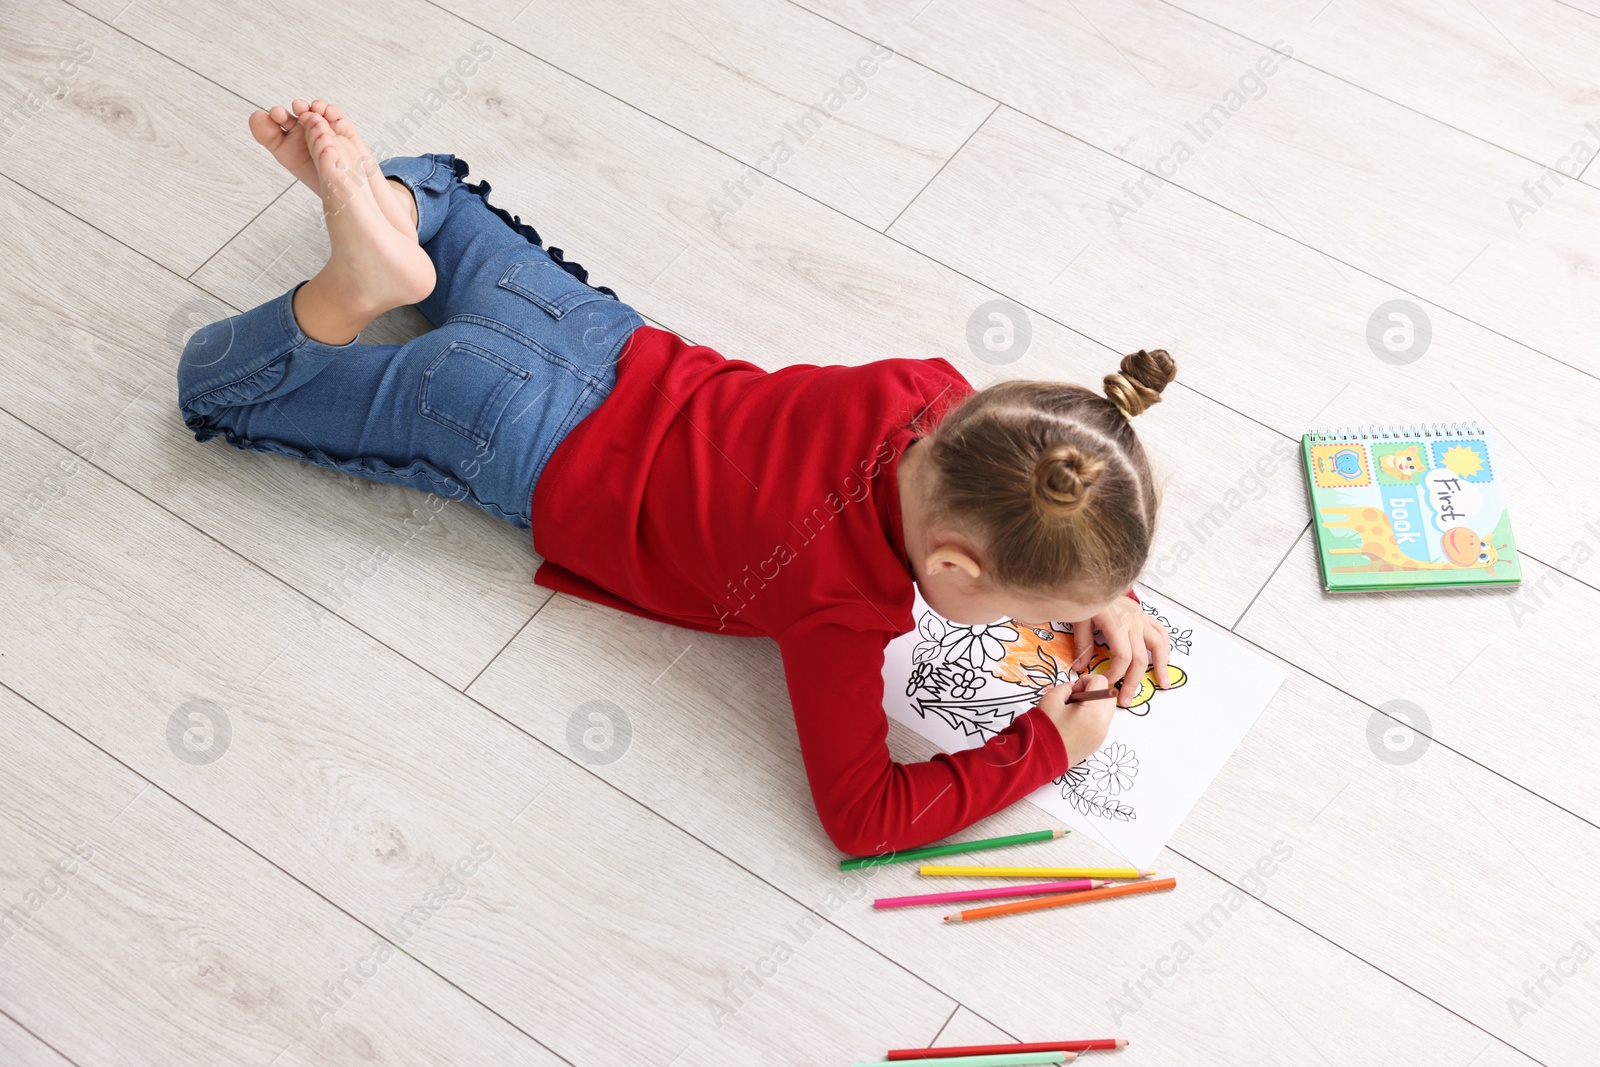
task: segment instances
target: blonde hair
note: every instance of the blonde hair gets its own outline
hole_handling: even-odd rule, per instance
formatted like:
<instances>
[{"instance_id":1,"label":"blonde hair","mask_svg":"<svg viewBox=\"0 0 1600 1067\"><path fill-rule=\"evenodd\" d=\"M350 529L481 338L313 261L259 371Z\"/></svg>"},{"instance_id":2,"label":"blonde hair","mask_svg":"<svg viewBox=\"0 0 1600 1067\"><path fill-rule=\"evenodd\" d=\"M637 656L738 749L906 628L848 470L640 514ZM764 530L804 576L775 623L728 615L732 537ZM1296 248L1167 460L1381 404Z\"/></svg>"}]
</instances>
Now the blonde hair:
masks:
<instances>
[{"instance_id":1,"label":"blonde hair","mask_svg":"<svg viewBox=\"0 0 1600 1067\"><path fill-rule=\"evenodd\" d=\"M953 526L977 542L989 580L1006 589L1053 593L1075 589L1109 597L1128 589L1144 566L1153 537L1159 496L1143 448L1128 421L1161 400L1161 392L1176 376L1176 364L1165 350L1141 350L1122 359L1119 372L1104 377L1104 395L1073 384L1019 380L1001 382L973 394L949 411L926 437L934 478L932 520Z\"/></svg>"}]
</instances>

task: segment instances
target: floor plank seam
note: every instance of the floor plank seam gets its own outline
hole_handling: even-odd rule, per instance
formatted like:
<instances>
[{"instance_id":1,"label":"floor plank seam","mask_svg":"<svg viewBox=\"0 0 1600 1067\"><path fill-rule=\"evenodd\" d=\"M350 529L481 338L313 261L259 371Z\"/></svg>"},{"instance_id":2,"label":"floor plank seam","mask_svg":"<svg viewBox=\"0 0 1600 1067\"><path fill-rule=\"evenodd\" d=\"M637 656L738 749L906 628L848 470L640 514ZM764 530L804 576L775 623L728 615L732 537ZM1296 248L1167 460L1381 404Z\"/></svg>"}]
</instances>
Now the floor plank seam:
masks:
<instances>
[{"instance_id":1,"label":"floor plank seam","mask_svg":"<svg viewBox=\"0 0 1600 1067\"><path fill-rule=\"evenodd\" d=\"M1306 524L1291 542L1289 546L1265 580L1263 581L1233 624L1227 628L1230 633L1234 633L1245 617L1300 542L1309 530L1312 522L1308 520Z\"/></svg>"},{"instance_id":2,"label":"floor plank seam","mask_svg":"<svg viewBox=\"0 0 1600 1067\"><path fill-rule=\"evenodd\" d=\"M1244 889L1174 846L1168 845L1168 850L1210 874L1234 889L1339 951L1363 964L1437 1007L1491 1040L1544 1067L1550 1066L1527 1051L1515 1045L1445 1004L1368 960L1264 899Z\"/></svg>"},{"instance_id":3,"label":"floor plank seam","mask_svg":"<svg viewBox=\"0 0 1600 1067\"><path fill-rule=\"evenodd\" d=\"M979 122L956 149L943 161L938 169L918 191L879 232L886 234L900 218L926 191L936 181L950 161L956 158L972 139L988 122L1002 106L997 102L984 118Z\"/></svg>"},{"instance_id":4,"label":"floor plank seam","mask_svg":"<svg viewBox=\"0 0 1600 1067\"><path fill-rule=\"evenodd\" d=\"M64 1062L79 1067L78 1061L74 1060L14 1016L10 1011L0 1008L0 1016L3 1016L25 1033L31 1037L41 1045L55 1053Z\"/></svg>"},{"instance_id":5,"label":"floor plank seam","mask_svg":"<svg viewBox=\"0 0 1600 1067\"><path fill-rule=\"evenodd\" d=\"M1569 9L1591 17L1600 18L1600 14L1577 6L1565 0L1553 0L1551 1Z\"/></svg>"},{"instance_id":6,"label":"floor plank seam","mask_svg":"<svg viewBox=\"0 0 1600 1067\"><path fill-rule=\"evenodd\" d=\"M1396 719L1397 724L1403 725L1428 738L1429 742L1489 773L1526 794L1599 831L1600 823L1573 810L1432 735L1426 733ZM1292 661L1245 635L1229 630L1231 636L1292 670L1325 685L1344 696L1371 710L1393 718L1389 713L1328 678ZM1178 604L1197 617L1221 629L1227 629L1226 625L1176 598L1164 593L1160 587L1150 582L1141 582L1166 599Z\"/></svg>"},{"instance_id":7,"label":"floor plank seam","mask_svg":"<svg viewBox=\"0 0 1600 1067\"><path fill-rule=\"evenodd\" d=\"M1540 168L1549 169L1554 165L1534 158L1410 105L1320 66L1296 57L1289 57L1288 62L1294 62L1350 86L1354 89L1484 144L1497 149ZM1188 10L1173 0L1158 0L1165 6L1213 27L1229 35L1261 48L1273 47L1251 37L1244 33Z\"/></svg>"},{"instance_id":8,"label":"floor plank seam","mask_svg":"<svg viewBox=\"0 0 1600 1067\"><path fill-rule=\"evenodd\" d=\"M0 680L0 687L88 745L145 784L145 790L154 790L252 854L354 923L410 958L420 966L520 1034L565 1063L572 1062L424 961L418 954L393 945L390 938L339 903L283 866L277 861L162 786L100 744L57 716L4 680Z\"/></svg>"}]
</instances>

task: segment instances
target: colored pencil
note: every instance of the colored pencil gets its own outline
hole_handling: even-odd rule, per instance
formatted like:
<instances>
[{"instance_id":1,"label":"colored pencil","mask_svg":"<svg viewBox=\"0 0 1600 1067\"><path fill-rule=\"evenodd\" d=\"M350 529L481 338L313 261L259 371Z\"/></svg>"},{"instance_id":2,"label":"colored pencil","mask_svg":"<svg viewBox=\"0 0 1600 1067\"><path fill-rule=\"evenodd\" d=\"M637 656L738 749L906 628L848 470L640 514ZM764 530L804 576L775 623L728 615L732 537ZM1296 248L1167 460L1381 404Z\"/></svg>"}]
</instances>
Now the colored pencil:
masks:
<instances>
[{"instance_id":1,"label":"colored pencil","mask_svg":"<svg viewBox=\"0 0 1600 1067\"><path fill-rule=\"evenodd\" d=\"M1068 704L1088 702L1101 699L1108 699L1118 697L1119 691L1112 689L1092 691L1087 690L1072 694L1067 700Z\"/></svg>"},{"instance_id":2,"label":"colored pencil","mask_svg":"<svg viewBox=\"0 0 1600 1067\"><path fill-rule=\"evenodd\" d=\"M1162 879L1135 882L1079 892L1039 898L965 910L956 915L948 915L943 918L947 922L961 922L1028 911L1089 902L1114 897L1161 891L1175 888L1177 879L1171 877Z\"/></svg>"},{"instance_id":3,"label":"colored pencil","mask_svg":"<svg viewBox=\"0 0 1600 1067\"><path fill-rule=\"evenodd\" d=\"M999 877L1021 877L1051 879L1084 878L1125 880L1146 877L1157 872L1130 868L1097 868L974 866L954 866L922 865L918 872L924 876Z\"/></svg>"},{"instance_id":4,"label":"colored pencil","mask_svg":"<svg viewBox=\"0 0 1600 1067\"><path fill-rule=\"evenodd\" d=\"M1127 1039L1108 1038L1104 1039L1072 1040L1010 1044L978 1045L912 1049L890 1049L886 1055L889 1062L900 1062L920 1058L941 1059L949 1057L1045 1051L1081 1052L1095 1050L1112 1050L1127 1046Z\"/></svg>"},{"instance_id":5,"label":"colored pencil","mask_svg":"<svg viewBox=\"0 0 1600 1067\"><path fill-rule=\"evenodd\" d=\"M1109 880L1077 879L961 891L932 893L886 898L880 898L874 901L874 907L879 909L1017 896L1056 894L1082 891L1097 888L1110 884Z\"/></svg>"},{"instance_id":6,"label":"colored pencil","mask_svg":"<svg viewBox=\"0 0 1600 1067\"><path fill-rule=\"evenodd\" d=\"M882 864L917 860L958 853L990 849L1014 845L1052 840L1069 834L1070 830L1043 830L979 840L932 845L870 856L848 858L840 862L841 870L851 870Z\"/></svg>"},{"instance_id":7,"label":"colored pencil","mask_svg":"<svg viewBox=\"0 0 1600 1067\"><path fill-rule=\"evenodd\" d=\"M1004 1067L1010 1065L1057 1064L1072 1062L1076 1057L1076 1053L1055 1051L1042 1052L931 1058L891 1061L869 1061L855 1063L852 1067L924 1067Z\"/></svg>"}]
</instances>

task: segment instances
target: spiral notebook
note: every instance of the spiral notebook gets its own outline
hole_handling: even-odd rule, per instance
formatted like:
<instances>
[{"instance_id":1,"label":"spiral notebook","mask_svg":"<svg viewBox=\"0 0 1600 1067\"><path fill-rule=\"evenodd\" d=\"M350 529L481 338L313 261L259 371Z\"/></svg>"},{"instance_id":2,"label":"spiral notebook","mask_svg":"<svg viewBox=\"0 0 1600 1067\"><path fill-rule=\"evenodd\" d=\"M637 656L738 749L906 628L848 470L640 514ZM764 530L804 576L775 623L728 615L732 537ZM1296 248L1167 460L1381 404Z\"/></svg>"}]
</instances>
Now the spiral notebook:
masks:
<instances>
[{"instance_id":1,"label":"spiral notebook","mask_svg":"<svg viewBox=\"0 0 1600 1067\"><path fill-rule=\"evenodd\" d=\"M1487 428L1470 422L1405 426L1339 428L1307 433L1302 441L1323 586L1331 592L1517 584L1521 579L1521 567L1513 536L1495 445Z\"/></svg>"}]
</instances>

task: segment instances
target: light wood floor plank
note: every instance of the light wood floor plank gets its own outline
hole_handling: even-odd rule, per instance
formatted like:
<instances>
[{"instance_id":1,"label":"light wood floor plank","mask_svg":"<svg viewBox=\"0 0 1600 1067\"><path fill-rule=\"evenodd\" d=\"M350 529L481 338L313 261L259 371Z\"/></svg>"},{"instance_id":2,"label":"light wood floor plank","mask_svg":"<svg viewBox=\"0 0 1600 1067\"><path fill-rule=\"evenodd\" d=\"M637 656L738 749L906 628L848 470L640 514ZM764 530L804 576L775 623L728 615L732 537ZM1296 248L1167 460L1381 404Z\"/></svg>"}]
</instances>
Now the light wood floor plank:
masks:
<instances>
[{"instance_id":1,"label":"light wood floor plank","mask_svg":"<svg viewBox=\"0 0 1600 1067\"><path fill-rule=\"evenodd\" d=\"M1141 901L1137 910L1089 908L955 932L921 909L874 912L867 898L917 891L910 864L840 875L838 854L820 830L801 767L776 649L772 642L690 633L557 596L474 685L471 693L536 736L556 744L566 735L571 707L607 700L629 718L629 745L595 772L797 898L827 912L832 921L1012 1035L1111 1034L1133 1042L1119 1064L1313 1062L1376 1055L1399 1062L1465 1062L1494 1042L1484 1033L1267 907L1245 902L1220 935L1195 948L1175 983L1132 1004L1121 986L1155 965L1228 890L1227 882L1171 852L1163 856L1160 869L1179 878L1179 890ZM1026 862L1094 863L1107 860L1107 851L1077 835L1049 846L1028 846ZM1020 803L970 829L972 838L1019 832L1055 824L1035 807ZM901 760L926 759L932 746L892 723L891 744ZM1017 975L1041 975L1049 981L1018 981ZM1514 1053L1500 1062L1532 1063Z\"/></svg>"},{"instance_id":2,"label":"light wood floor plank","mask_svg":"<svg viewBox=\"0 0 1600 1067\"><path fill-rule=\"evenodd\" d=\"M3 631L0 680L370 927L386 930L441 884L441 871L487 847L471 893L406 930L406 952L569 1061L628 1056L666 1063L686 1051L695 1062L807 1064L852 1057L859 1046L929 1034L955 1005L944 995L831 926L811 922L806 905L775 889L587 773L565 748L545 747L340 621L315 630L316 606L87 466L35 514L33 525L1 545L0 600L28 612L28 625ZM194 700L231 726L221 757L200 767L180 759L169 743L168 720ZM0 448L8 469L43 478L71 455L0 414ZM574 1011L573 1004L620 1006L614 1010Z\"/></svg>"},{"instance_id":3,"label":"light wood floor plank","mask_svg":"<svg viewBox=\"0 0 1600 1067\"><path fill-rule=\"evenodd\" d=\"M4 1056L7 1063L19 1067L70 1067L70 1062L40 1041L7 1016L0 1015L0 1055Z\"/></svg>"},{"instance_id":4,"label":"light wood floor plank","mask_svg":"<svg viewBox=\"0 0 1600 1067\"><path fill-rule=\"evenodd\" d=\"M236 310L147 262L28 192L0 180L0 252L14 268L4 284L7 302L27 313L7 316L8 356L0 364L0 405L228 546L453 684L466 685L548 595L530 581L537 561L526 534L467 505L230 447L220 438L198 445L177 412L175 370L188 332ZM100 265L90 273L61 250L72 249ZM19 483L4 509L12 507L29 487Z\"/></svg>"},{"instance_id":5,"label":"light wood floor plank","mask_svg":"<svg viewBox=\"0 0 1600 1067\"><path fill-rule=\"evenodd\" d=\"M780 180L877 229L889 223L992 109L994 102L916 64L878 63L871 43L781 0L723 0L686 9L670 4L469 1L441 4L405 3L408 52L397 65L390 23L297 2L268 8L232 3L208 5L198 13L176 0L143 0L117 22L141 40L259 101L313 92L343 102L373 128L367 139L380 154L426 150L414 146L439 129L411 136L413 130L457 117L479 74L451 75L450 65L463 57L471 68L493 67L513 44L728 153L716 176L694 191L696 221L708 229ZM339 31L297 39L294 46L253 62L227 43L236 37L272 38L288 12L303 8L339 25ZM531 100L523 104L550 136L571 135L565 115ZM94 10L111 11L121 0L93 0ZM490 54L479 64L474 44Z\"/></svg>"},{"instance_id":6,"label":"light wood floor plank","mask_svg":"<svg viewBox=\"0 0 1600 1067\"><path fill-rule=\"evenodd\" d=\"M1573 493L1572 486L1584 483L1600 434L1600 382L1278 235L1179 188L1163 188L1116 226L1082 209L1097 191L1140 178L1136 169L1005 108L992 119L893 228L892 233L940 260L961 263L979 280L1096 338L1139 336L1169 349L1180 363L1179 380L1299 441L1305 431L1321 426L1484 419L1499 432L1519 546L1573 575L1600 581L1600 563L1570 550L1600 513L1593 496ZM1232 538L1257 520L1239 511L1237 522L1168 515L1165 536L1200 554L1192 566L1216 566L1204 552L1228 553ZM1396 364L1369 337L1392 325L1379 312L1393 300L1408 300L1419 339L1424 321L1432 339L1410 363ZM1198 476L1221 504L1224 489L1255 489L1255 481L1241 484L1258 452L1242 446ZM1265 480L1272 487L1263 505L1303 520L1304 472L1287 464ZM1159 554L1146 578L1159 589L1178 558L1174 548L1165 568Z\"/></svg>"},{"instance_id":7,"label":"light wood floor plank","mask_svg":"<svg viewBox=\"0 0 1600 1067\"><path fill-rule=\"evenodd\" d=\"M1600 361L1587 311L1600 303L1600 273L1594 270L1593 250L1600 241L1600 190L1570 180L1519 228L1505 204L1537 170L1527 160L1300 63L1276 61L1267 50L1157 0L1113 0L1088 17L1071 5L1037 5L1024 0L953 0L932 5L900 38L905 55L1114 155L1122 157L1249 218L1599 377ZM909 4L883 8L856 0L805 0L810 7L878 40L890 31ZM1107 217L1111 197L1140 207L1119 180L1084 199L1081 209ZM1257 100L1239 90L1239 82L1272 69Z\"/></svg>"},{"instance_id":8,"label":"light wood floor plank","mask_svg":"<svg viewBox=\"0 0 1600 1067\"><path fill-rule=\"evenodd\" d=\"M937 1040L930 1043L930 1047L946 1048L955 1046L1004 1043L1019 1040L974 1014L970 1009L960 1006L942 1029Z\"/></svg>"},{"instance_id":9,"label":"light wood floor plank","mask_svg":"<svg viewBox=\"0 0 1600 1067\"><path fill-rule=\"evenodd\" d=\"M0 688L0 718L7 740L0 762L8 818L0 821L0 853L8 857L0 897L18 919L4 928L0 988L4 1009L79 1063L145 1063L210 1065L229 1063L417 1064L502 1062L553 1067L562 1061L394 947L378 959L378 936L29 704Z\"/></svg>"},{"instance_id":10,"label":"light wood floor plank","mask_svg":"<svg viewBox=\"0 0 1600 1067\"><path fill-rule=\"evenodd\" d=\"M260 149L220 130L215 118L238 108L238 98L60 0L13 0L0 9L0 95L17 106L0 125L0 171L181 275L192 271L281 191L286 182L251 158Z\"/></svg>"},{"instance_id":11,"label":"light wood floor plank","mask_svg":"<svg viewBox=\"0 0 1600 1067\"><path fill-rule=\"evenodd\" d=\"M1555 0L1475 0L1471 8L1442 0L1388 4L1370 0L1301 0L1264 6L1238 0L1178 0L1173 6L1239 33L1266 47L1281 39L1292 43L1295 58L1543 165L1558 165L1575 177L1600 146L1600 133L1584 129L1587 122L1600 129L1600 98L1592 60L1600 51L1600 20ZM1575 140L1587 141L1587 149L1573 154ZM1529 177L1536 177L1539 167L1529 166Z\"/></svg>"},{"instance_id":12,"label":"light wood floor plank","mask_svg":"<svg viewBox=\"0 0 1600 1067\"><path fill-rule=\"evenodd\" d=\"M1573 773L1572 768L1600 763L1600 728L1592 711L1600 702L1600 683L1586 667L1594 640L1600 592L1545 566L1529 561L1521 590L1329 595L1320 592L1309 535L1301 540L1239 625L1238 632L1376 708L1392 700L1408 700L1422 707L1440 741L1591 823L1600 824L1600 783L1593 775ZM1512 697L1500 690L1505 679L1525 678L1526 697ZM1599 523L1586 543L1589 552L1600 551Z\"/></svg>"},{"instance_id":13,"label":"light wood floor plank","mask_svg":"<svg viewBox=\"0 0 1600 1067\"><path fill-rule=\"evenodd\" d=\"M442 6L736 158L746 166L725 165L723 178L700 194L708 217L739 209L748 198L765 196L769 177L806 193L875 228L887 226L993 108L993 102L917 64L895 62L888 48L874 54L872 43L782 0L711 0L688 7L668 3L586 2L566 0L445 0Z\"/></svg>"},{"instance_id":14,"label":"light wood floor plank","mask_svg":"<svg viewBox=\"0 0 1600 1067\"><path fill-rule=\"evenodd\" d=\"M1265 882L1264 897L1283 912L1542 1063L1582 1063L1592 1052L1594 1019L1600 1014L1600 966L1570 959L1576 941L1600 947L1600 920L1590 888L1600 873L1600 830L1443 747L1458 737L1458 707L1414 685L1398 689L1427 709L1440 744L1431 745L1368 707L1301 672L1291 671L1289 681L1173 842L1175 850L1237 881L1280 839L1294 852ZM1520 722L1499 724L1509 746L1533 708L1514 700L1501 706ZM1424 625L1412 631L1418 645L1439 651L1450 636ZM1539 980L1565 956L1560 983L1529 995L1521 983ZM1279 630L1305 629L1309 612L1292 618L1263 616ZM1582 740L1570 738L1565 745L1575 766L1587 766ZM1504 671L1489 668L1467 685L1480 688ZM1329 654L1348 658L1356 641L1327 647ZM1381 622L1360 631L1382 646Z\"/></svg>"}]
</instances>

